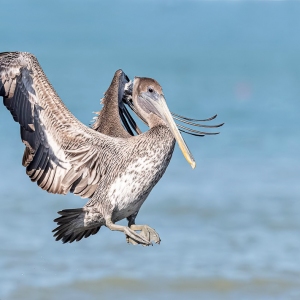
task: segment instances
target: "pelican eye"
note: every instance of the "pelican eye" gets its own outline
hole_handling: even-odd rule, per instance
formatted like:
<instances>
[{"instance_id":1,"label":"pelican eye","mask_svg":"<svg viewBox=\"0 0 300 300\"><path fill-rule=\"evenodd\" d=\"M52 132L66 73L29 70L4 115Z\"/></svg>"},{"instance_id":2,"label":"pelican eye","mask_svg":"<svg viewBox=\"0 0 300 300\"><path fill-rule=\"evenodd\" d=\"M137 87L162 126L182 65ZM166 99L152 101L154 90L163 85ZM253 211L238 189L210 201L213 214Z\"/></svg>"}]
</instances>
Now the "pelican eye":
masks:
<instances>
[{"instance_id":1,"label":"pelican eye","mask_svg":"<svg viewBox=\"0 0 300 300\"><path fill-rule=\"evenodd\" d=\"M148 90L148 92L152 93L154 91L153 88L149 87Z\"/></svg>"}]
</instances>

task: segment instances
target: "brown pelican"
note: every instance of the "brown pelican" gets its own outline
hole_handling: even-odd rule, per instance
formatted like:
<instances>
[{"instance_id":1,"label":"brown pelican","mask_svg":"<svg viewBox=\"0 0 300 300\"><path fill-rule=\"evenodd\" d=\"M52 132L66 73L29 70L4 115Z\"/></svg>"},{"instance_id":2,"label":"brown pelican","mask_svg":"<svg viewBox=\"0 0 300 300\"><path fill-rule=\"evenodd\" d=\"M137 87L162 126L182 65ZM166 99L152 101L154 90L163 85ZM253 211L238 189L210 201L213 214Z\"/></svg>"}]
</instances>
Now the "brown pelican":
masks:
<instances>
[{"instance_id":1,"label":"brown pelican","mask_svg":"<svg viewBox=\"0 0 300 300\"><path fill-rule=\"evenodd\" d=\"M213 120L217 116L204 120L193 120L169 112L160 84L155 79L136 77L132 83L121 69L117 71L102 101L103 107L91 128L84 125L72 115L62 102L45 75L37 60L32 54L24 52L0 52L0 91L4 104L11 113L15 121L20 124L21 137L25 147L22 164L26 167L26 174L43 189L51 193L65 194L71 192L89 200L83 208L62 210L58 212L61 216L54 220L59 226L54 230L56 239L65 242L73 242L97 233L103 225L114 231L120 231L125 234L129 243L148 246L153 241L159 244L160 238L154 229L146 225L136 225L135 220L140 208L152 189L164 173L170 161L176 140L185 157L194 169L195 162L179 131L199 136L207 134L175 123L174 119L187 124L201 127L218 127L222 125L202 125L197 122ZM149 126L149 130L142 133L132 118L125 105L129 106L141 120ZM128 220L128 226L117 225L116 222L125 218Z\"/></svg>"}]
</instances>

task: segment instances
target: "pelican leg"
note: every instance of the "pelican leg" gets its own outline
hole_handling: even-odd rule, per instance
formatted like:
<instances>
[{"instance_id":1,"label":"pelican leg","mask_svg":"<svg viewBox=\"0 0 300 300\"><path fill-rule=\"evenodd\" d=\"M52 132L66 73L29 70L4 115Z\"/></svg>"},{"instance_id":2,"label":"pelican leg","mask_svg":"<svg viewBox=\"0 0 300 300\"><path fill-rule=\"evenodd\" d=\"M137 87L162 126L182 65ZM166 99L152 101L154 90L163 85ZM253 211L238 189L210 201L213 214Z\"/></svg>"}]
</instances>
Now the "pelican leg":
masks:
<instances>
[{"instance_id":1,"label":"pelican leg","mask_svg":"<svg viewBox=\"0 0 300 300\"><path fill-rule=\"evenodd\" d=\"M134 244L141 244L145 246L148 246L153 244L142 236L137 233L133 230L126 226L118 225L114 224L110 218L109 217L106 221L106 227L113 231L120 231L122 232L128 237L136 243Z\"/></svg>"}]
</instances>

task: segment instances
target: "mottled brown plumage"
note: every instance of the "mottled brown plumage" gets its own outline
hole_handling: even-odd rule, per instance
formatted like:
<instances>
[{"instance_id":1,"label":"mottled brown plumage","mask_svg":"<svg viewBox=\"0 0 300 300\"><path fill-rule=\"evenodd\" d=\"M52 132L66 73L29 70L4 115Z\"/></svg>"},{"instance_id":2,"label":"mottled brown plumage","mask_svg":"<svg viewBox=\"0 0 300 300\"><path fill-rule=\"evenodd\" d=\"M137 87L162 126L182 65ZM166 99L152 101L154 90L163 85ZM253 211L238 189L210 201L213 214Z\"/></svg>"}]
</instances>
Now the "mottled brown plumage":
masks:
<instances>
[{"instance_id":1,"label":"mottled brown plumage","mask_svg":"<svg viewBox=\"0 0 300 300\"><path fill-rule=\"evenodd\" d=\"M109 88L105 93L103 98L101 102L103 104L103 108L98 112L98 116L92 126L93 129L104 134L114 137L128 138L132 136L127 130L125 130L120 121L119 113L120 107L124 106L122 101L124 92L125 84L129 82L129 80L122 70L116 71Z\"/></svg>"},{"instance_id":2,"label":"mottled brown plumage","mask_svg":"<svg viewBox=\"0 0 300 300\"><path fill-rule=\"evenodd\" d=\"M4 104L13 116L14 120L20 124L22 141L25 145L23 160L27 175L43 189L51 193L65 194L70 192L90 200L83 208L64 210L58 213L62 216L56 219L58 226L54 231L56 239L65 242L73 242L98 232L101 226L105 225L112 230L122 231L126 234L128 242L135 244L150 245L152 241L159 243L160 239L155 230L146 225L135 225L135 218L140 208L152 189L164 173L171 159L176 139L185 156L194 168L195 163L178 130L165 102L161 87L154 79L136 77L132 85L121 69L116 72L111 84L102 101L103 107L91 128L87 127L75 118L64 105L46 77L37 60L32 54L21 52L0 53L0 96L3 96ZM126 109L124 103L128 104L134 111L151 129L142 134ZM129 220L128 226L121 226L114 223L125 218ZM178 121L192 123L186 118L177 116ZM130 126L139 134L134 137ZM140 235L135 231L141 231Z\"/></svg>"}]
</instances>

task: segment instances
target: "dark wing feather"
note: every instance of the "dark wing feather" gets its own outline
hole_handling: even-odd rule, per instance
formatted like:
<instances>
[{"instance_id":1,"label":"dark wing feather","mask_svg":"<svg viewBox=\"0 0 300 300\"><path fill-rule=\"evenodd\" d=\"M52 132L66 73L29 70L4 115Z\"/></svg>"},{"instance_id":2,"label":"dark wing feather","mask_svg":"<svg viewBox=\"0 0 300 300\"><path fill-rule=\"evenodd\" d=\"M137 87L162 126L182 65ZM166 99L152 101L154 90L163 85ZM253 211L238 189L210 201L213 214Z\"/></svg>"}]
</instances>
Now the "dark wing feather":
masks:
<instances>
[{"instance_id":1,"label":"dark wing feather","mask_svg":"<svg viewBox=\"0 0 300 300\"><path fill-rule=\"evenodd\" d=\"M99 132L110 136L128 138L134 135L127 130L125 130L121 123L120 118L122 116L119 111L121 106L123 105L122 101L124 90L125 84L129 81L125 73L121 70L117 70L107 91L105 92L104 97L101 101L103 108L99 111L94 123L93 122L92 128Z\"/></svg>"},{"instance_id":2,"label":"dark wing feather","mask_svg":"<svg viewBox=\"0 0 300 300\"><path fill-rule=\"evenodd\" d=\"M4 104L21 127L21 138L26 147L23 158L23 164L26 168L26 172L32 181L36 181L40 187L52 193L65 194L70 191L85 198L92 196L101 180L107 176L107 169L113 165L115 169L121 164L124 145L124 140L103 135L84 125L75 118L64 105L47 79L37 60L32 54L19 52L0 53L0 96L3 96Z\"/></svg>"},{"instance_id":3,"label":"dark wing feather","mask_svg":"<svg viewBox=\"0 0 300 300\"><path fill-rule=\"evenodd\" d=\"M95 121L92 126L93 129L104 134L114 137L128 138L134 135L132 129L139 134L141 132L131 116L128 112L123 102L123 98L125 90L125 86L129 81L129 79L125 73L121 70L117 70L107 91L105 92L104 97L101 101L103 108L96 114L98 115L95 119Z\"/></svg>"}]
</instances>

